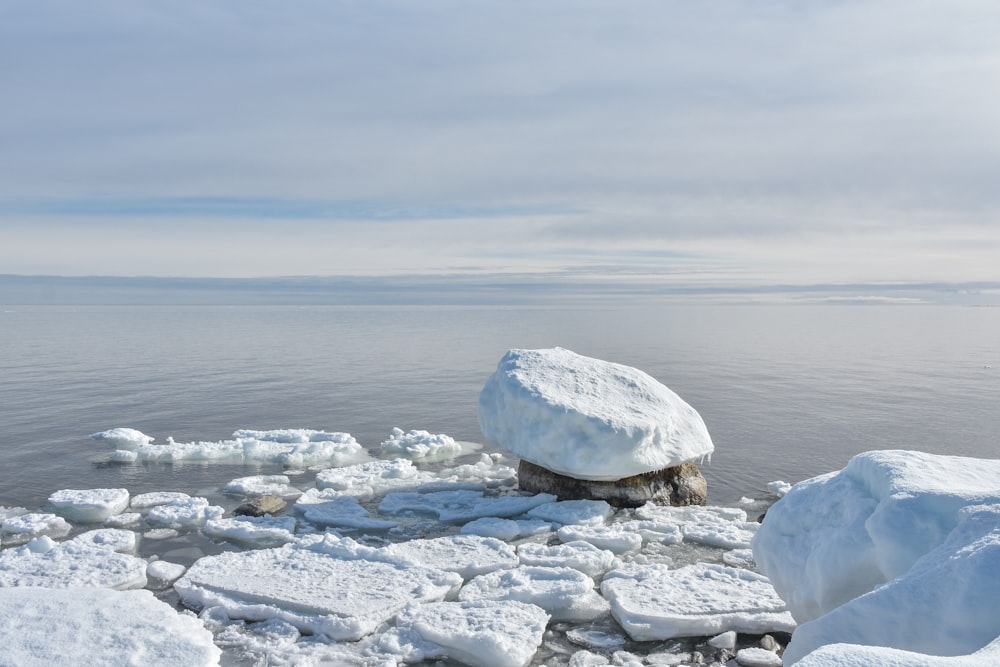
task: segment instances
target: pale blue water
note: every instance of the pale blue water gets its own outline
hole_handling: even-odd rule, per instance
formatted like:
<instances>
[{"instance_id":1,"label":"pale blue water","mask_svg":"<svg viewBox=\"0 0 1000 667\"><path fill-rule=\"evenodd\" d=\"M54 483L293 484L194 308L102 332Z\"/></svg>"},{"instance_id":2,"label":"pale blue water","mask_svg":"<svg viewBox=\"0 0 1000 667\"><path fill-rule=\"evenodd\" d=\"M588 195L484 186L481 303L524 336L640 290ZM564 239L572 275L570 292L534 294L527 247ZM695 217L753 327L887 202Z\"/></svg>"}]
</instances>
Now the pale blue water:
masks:
<instances>
[{"instance_id":1,"label":"pale blue water","mask_svg":"<svg viewBox=\"0 0 1000 667\"><path fill-rule=\"evenodd\" d=\"M762 494L767 482L780 479L792 482L842 467L853 454L869 449L902 448L980 457L1000 457L1000 309L947 306L683 306L666 304L616 308L361 307L222 307L140 306L6 307L0 317L0 504L37 507L57 488L125 487L134 493L155 489L210 493L249 468L217 465L106 465L108 450L88 434L127 425L163 440L221 440L239 428L310 428L351 432L361 443L376 448L392 427L425 429L461 440L481 441L475 412L479 389L507 348L556 346L641 368L672 388L702 413L716 444L716 455L703 469L709 481L710 502L728 505L743 495ZM264 465L251 472L279 472Z\"/></svg>"}]
</instances>

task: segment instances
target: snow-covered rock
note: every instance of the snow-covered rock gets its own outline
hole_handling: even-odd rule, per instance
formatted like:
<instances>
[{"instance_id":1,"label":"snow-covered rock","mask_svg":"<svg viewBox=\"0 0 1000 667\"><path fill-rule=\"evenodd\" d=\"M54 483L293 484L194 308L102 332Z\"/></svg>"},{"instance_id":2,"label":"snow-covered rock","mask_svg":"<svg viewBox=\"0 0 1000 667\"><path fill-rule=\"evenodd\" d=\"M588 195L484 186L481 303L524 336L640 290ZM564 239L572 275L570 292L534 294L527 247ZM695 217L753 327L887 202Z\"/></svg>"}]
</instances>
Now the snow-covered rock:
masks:
<instances>
[{"instance_id":1,"label":"snow-covered rock","mask_svg":"<svg viewBox=\"0 0 1000 667\"><path fill-rule=\"evenodd\" d=\"M478 407L479 422L483 435L520 457L557 473L586 480L615 480L670 467L710 455L714 447L701 416L670 389L638 369L587 357L561 348L537 350L512 349L506 353L480 392Z\"/></svg>"},{"instance_id":2,"label":"snow-covered rock","mask_svg":"<svg viewBox=\"0 0 1000 667\"><path fill-rule=\"evenodd\" d=\"M660 640L688 636L710 636L729 631L758 634L774 631L791 632L795 626L794 620L766 577L747 570L706 563L698 563L674 570L662 565L632 566L607 573L601 585L601 591L611 604L613 616L632 638L638 641Z\"/></svg>"},{"instance_id":3,"label":"snow-covered rock","mask_svg":"<svg viewBox=\"0 0 1000 667\"><path fill-rule=\"evenodd\" d=\"M383 651L402 658L407 663L447 657L472 667L526 667L542 642L548 615L539 607L514 601L479 601L445 602L409 606L398 615L395 629L381 638L380 647Z\"/></svg>"},{"instance_id":4,"label":"snow-covered rock","mask_svg":"<svg viewBox=\"0 0 1000 667\"><path fill-rule=\"evenodd\" d=\"M459 574L417 566L404 566L383 561L338 558L316 549L291 544L280 548L245 552L229 552L201 558L173 586L186 604L195 608L221 607L229 617L255 621L279 619L291 624L303 632L326 635L332 639L353 641L368 635L410 603L439 601L456 591L463 581Z\"/></svg>"},{"instance_id":5,"label":"snow-covered rock","mask_svg":"<svg viewBox=\"0 0 1000 667\"><path fill-rule=\"evenodd\" d=\"M0 644L3 648L0 663L22 667L45 667L70 663L95 667L108 667L122 665L142 665L152 667L206 667L218 665L221 652L214 644L212 634L192 615L178 613L167 604L158 600L148 591L113 591L95 588L64 590L41 588L1 588L0 593Z\"/></svg>"},{"instance_id":6,"label":"snow-covered rock","mask_svg":"<svg viewBox=\"0 0 1000 667\"><path fill-rule=\"evenodd\" d=\"M109 517L120 513L129 507L130 494L127 489L121 488L113 489L93 489L83 490L67 489L56 491L49 496L48 501L53 507L57 513L71 521L88 522L101 522Z\"/></svg>"},{"instance_id":7,"label":"snow-covered rock","mask_svg":"<svg viewBox=\"0 0 1000 667\"><path fill-rule=\"evenodd\" d=\"M972 654L1000 636L1000 616L996 602L1000 597L1000 478L1000 461L963 458L902 451L878 451L855 456L842 471L798 483L770 509L752 545L758 568L771 575L775 586L801 624L784 654L788 665L821 646L834 643L886 646L920 653L958 656Z\"/></svg>"}]
</instances>

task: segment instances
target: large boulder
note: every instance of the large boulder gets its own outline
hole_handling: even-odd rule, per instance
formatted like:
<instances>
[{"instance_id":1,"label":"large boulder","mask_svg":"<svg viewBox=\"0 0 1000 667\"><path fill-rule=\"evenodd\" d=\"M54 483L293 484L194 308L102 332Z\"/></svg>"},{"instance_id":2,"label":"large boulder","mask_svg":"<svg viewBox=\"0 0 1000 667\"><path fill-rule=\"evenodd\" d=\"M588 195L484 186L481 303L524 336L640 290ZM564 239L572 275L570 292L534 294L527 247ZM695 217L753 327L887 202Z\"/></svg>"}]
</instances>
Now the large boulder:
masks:
<instances>
[{"instance_id":1,"label":"large boulder","mask_svg":"<svg viewBox=\"0 0 1000 667\"><path fill-rule=\"evenodd\" d=\"M522 490L556 495L560 500L583 499L603 500L617 507L638 507L650 502L672 506L705 505L707 498L707 482L696 465L687 463L653 472L636 475L613 481L602 481L582 480L556 473L522 459L518 469L519 486Z\"/></svg>"}]
</instances>

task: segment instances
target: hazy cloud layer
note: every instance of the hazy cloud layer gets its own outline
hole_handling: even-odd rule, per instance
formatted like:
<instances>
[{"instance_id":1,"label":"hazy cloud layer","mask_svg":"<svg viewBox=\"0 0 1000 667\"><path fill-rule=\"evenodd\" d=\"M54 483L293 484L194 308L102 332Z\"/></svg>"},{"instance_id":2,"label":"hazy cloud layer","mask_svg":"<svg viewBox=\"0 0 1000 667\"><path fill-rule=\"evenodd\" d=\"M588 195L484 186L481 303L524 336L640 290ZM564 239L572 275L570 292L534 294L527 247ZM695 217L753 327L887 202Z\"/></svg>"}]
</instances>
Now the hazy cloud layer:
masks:
<instances>
[{"instance_id":1,"label":"hazy cloud layer","mask_svg":"<svg viewBox=\"0 0 1000 667\"><path fill-rule=\"evenodd\" d=\"M3 273L222 276L496 272L639 273L671 280L799 284L886 281L989 281L997 278L1000 199L1000 5L988 0L742 1L509 2L117 2L8 3L0 12L0 228L0 269Z\"/></svg>"}]
</instances>

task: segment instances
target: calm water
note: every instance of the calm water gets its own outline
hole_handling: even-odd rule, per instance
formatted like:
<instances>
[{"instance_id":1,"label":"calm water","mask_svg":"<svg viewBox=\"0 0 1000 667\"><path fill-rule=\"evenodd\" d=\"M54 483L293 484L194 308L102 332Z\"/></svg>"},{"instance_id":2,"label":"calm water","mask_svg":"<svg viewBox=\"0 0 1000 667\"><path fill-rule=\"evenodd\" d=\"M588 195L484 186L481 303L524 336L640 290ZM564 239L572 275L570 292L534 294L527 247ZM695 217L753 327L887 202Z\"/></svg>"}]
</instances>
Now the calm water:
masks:
<instances>
[{"instance_id":1,"label":"calm water","mask_svg":"<svg viewBox=\"0 0 1000 667\"><path fill-rule=\"evenodd\" d=\"M559 347L641 368L675 390L703 415L717 447L711 464L704 467L712 503L729 504L743 495L760 494L769 480L795 481L839 468L856 452L880 448L903 448L981 457L1000 457L1000 308L839 306L656 306L640 308L300 307L7 307L0 317L0 504L37 507L56 489L124 486L134 493L167 489L208 494L236 476L279 471L273 468L211 465L106 465L109 450L86 436L112 427L130 426L163 440L222 440L239 428L310 428L351 432L362 444L376 447L394 426L442 432L461 440L482 441L475 414L478 391L508 347Z\"/></svg>"}]
</instances>

